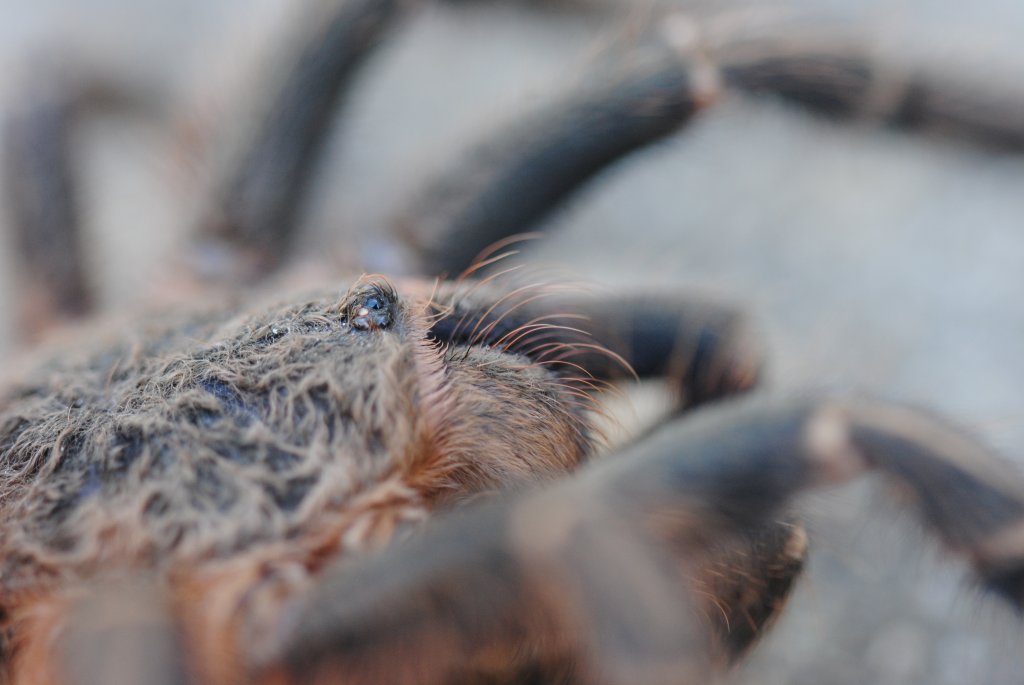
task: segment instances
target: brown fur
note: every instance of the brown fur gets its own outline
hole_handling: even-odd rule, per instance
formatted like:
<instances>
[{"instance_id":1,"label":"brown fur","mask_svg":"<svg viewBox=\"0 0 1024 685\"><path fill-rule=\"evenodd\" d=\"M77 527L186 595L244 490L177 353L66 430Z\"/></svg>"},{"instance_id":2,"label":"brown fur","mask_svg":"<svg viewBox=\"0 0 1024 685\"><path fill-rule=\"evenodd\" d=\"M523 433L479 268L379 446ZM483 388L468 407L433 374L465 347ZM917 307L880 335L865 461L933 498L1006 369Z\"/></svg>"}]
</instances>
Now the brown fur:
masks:
<instances>
[{"instance_id":1,"label":"brown fur","mask_svg":"<svg viewBox=\"0 0 1024 685\"><path fill-rule=\"evenodd\" d=\"M155 325L137 338L53 358L5 393L0 403L0 457L5 469L0 498L0 602L10 618L15 682L36 682L45 668L47 648L67 592L115 569L152 568L170 582L193 656L209 682L231 682L242 667L240 650L260 643L275 624L281 601L306 585L327 559L380 545L425 519L433 509L483 493L552 477L572 469L591 448L578 394L548 369L525 358L480 347L444 347L427 339L428 324L437 307L424 287L410 284L406 298L384 280L364 278L348 291L326 291L241 314L226 310ZM368 297L392 303L391 319L381 326L356 324Z\"/></svg>"}]
</instances>

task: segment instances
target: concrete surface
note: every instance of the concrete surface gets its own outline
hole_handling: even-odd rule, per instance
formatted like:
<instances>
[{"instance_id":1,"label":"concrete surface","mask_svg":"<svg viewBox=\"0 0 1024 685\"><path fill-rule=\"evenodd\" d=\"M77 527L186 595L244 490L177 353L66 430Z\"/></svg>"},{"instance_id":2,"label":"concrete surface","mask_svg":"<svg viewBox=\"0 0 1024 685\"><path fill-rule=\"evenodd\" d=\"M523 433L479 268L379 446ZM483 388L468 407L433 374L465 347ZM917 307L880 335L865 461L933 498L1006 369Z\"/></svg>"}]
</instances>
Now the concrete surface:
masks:
<instances>
[{"instance_id":1,"label":"concrete surface","mask_svg":"<svg viewBox=\"0 0 1024 685\"><path fill-rule=\"evenodd\" d=\"M763 329L771 355L771 384L781 391L809 388L859 389L925 404L959 420L1012 458L1024 457L1024 307L1020 306L1024 272L1024 159L865 128L847 129L820 122L771 103L733 100L698 121L684 133L609 174L557 218L551 238L532 248L533 256L610 286L696 290L746 304ZM785 617L734 681L753 685L1010 684L1024 682L1023 626L1001 606L975 592L958 562L943 558L881 491L868 485L814 495L805 501L813 549L809 575ZM307 249L328 244L348 256L351 246L382 236L389 218L422 175L493 118L530 103L576 64L606 27L570 14L525 12L501 3L466 10L434 9L415 19L374 65L332 144L332 153L308 217ZM208 76L207 59L234 59L236 26L275 12L277 0L242 2L92 0L88 2L0 2L0 65L9 76L18 57L59 35L103 48L117 63L131 63L174 97ZM92 260L102 266L104 300L113 307L125 305L179 237L174 188L165 188L165 170L152 129L122 121L95 127L83 154L90 173ZM938 69L965 70L986 81L1024 82L1024 4L1011 0L970 3L924 0L808 0L801 4L854 20L889 54L927 61ZM0 292L0 315L8 322L15 293L9 279ZM0 351L11 350L11 337L0 338Z\"/></svg>"}]
</instances>

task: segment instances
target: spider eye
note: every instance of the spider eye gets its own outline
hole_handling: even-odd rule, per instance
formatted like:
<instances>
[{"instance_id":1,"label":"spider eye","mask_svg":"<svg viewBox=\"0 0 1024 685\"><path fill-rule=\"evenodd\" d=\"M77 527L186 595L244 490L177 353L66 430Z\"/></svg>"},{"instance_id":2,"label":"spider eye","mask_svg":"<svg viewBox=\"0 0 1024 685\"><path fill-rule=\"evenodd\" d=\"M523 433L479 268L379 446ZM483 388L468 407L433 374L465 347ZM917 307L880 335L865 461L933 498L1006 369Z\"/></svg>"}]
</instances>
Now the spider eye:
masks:
<instances>
[{"instance_id":1,"label":"spider eye","mask_svg":"<svg viewBox=\"0 0 1024 685\"><path fill-rule=\"evenodd\" d=\"M389 328L393 323L393 314L394 300L382 294L368 294L358 299L350 311L350 322L354 329L361 331L378 330Z\"/></svg>"}]
</instances>

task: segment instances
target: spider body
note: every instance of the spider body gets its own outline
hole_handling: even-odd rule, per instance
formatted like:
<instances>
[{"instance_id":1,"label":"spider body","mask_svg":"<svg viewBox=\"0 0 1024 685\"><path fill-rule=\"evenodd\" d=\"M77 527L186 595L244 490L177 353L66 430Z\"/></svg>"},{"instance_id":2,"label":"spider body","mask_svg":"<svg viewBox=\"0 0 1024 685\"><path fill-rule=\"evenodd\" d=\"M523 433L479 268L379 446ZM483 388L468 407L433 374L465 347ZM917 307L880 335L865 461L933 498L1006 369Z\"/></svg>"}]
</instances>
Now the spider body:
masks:
<instances>
[{"instance_id":1,"label":"spider body","mask_svg":"<svg viewBox=\"0 0 1024 685\"><path fill-rule=\"evenodd\" d=\"M703 37L687 19L659 16L621 42L556 102L491 135L439 177L397 222L424 272L458 277L419 281L367 277L319 290L242 299L198 313L134 323L133 331L79 336L0 394L0 597L6 633L5 672L11 683L143 681L440 683L447 682L702 682L744 653L778 614L802 567L807 539L786 506L795 493L876 470L903 491L943 543L969 558L983 583L1015 605L1023 603L1020 538L1024 493L1019 477L974 441L925 412L879 401L833 398L732 400L759 383L761 355L736 311L701 300L626 291L605 297L515 278L488 247L536 224L608 166L683 127L727 88L773 93L834 117L870 116L904 126L942 129L1010 149L1021 139L1013 120L984 113L985 98L966 107L924 76L893 77L873 68L857 48L770 27L748 36L731 21L713 22ZM327 8L302 36L301 48L228 177L210 185L213 199L196 228L202 273L251 284L288 258L297 215L331 112L347 91L351 75L414 3L350 0ZM14 219L26 265L24 321L29 332L88 309L67 151L73 122L100 89L72 89L28 107L8 133ZM675 394L660 424L606 459L595 460L594 391L630 375L667 380Z\"/></svg>"},{"instance_id":2,"label":"spider body","mask_svg":"<svg viewBox=\"0 0 1024 685\"><path fill-rule=\"evenodd\" d=\"M231 682L252 666L238 644L271 644L284 607L310 588L324 566L406 537L433 513L496 492L509 492L557 479L588 460L593 451L586 380L557 370L571 362L544 359L552 333L569 337L558 346L572 351L575 330L553 324L538 326L529 302L540 297L534 287L513 306L474 307L482 286L453 288L454 305L442 307L422 284L406 283L401 292L385 281L369 278L344 291L326 291L236 314L229 308L152 323L112 345L82 346L73 357L57 357L9 389L2 403L7 480L4 498L6 525L2 535L4 593L11 644L57 645L67 631L60 609L103 578L130 578L141 571L165 581L199 672L212 682ZM761 605L755 627L772 618L802 560L800 530L787 523L755 542L751 550L786 562L771 592L736 600L740 607ZM60 680L46 649L14 650L7 655L14 682ZM752 381L757 358L738 357L730 392ZM707 399L727 390L721 379L705 389L692 382L693 396ZM740 652L756 637L756 631L728 637L729 649ZM705 582L729 589L731 565ZM605 353L581 342L577 357L598 359Z\"/></svg>"},{"instance_id":3,"label":"spider body","mask_svg":"<svg viewBox=\"0 0 1024 685\"><path fill-rule=\"evenodd\" d=\"M427 301L404 299L387 283L366 282L352 288L264 308L257 316L226 316L224 312L151 326L147 334L98 351L80 352L77 362L56 362L8 393L3 405L8 478L5 484L4 576L9 610L17 618L19 599L107 570L146 567L187 578L192 570L250 554L266 563L316 570L327 558L378 546L443 504L552 477L572 469L589 451L589 437L577 398L560 391L555 377L529 361L480 348L445 349L428 340Z\"/></svg>"}]
</instances>

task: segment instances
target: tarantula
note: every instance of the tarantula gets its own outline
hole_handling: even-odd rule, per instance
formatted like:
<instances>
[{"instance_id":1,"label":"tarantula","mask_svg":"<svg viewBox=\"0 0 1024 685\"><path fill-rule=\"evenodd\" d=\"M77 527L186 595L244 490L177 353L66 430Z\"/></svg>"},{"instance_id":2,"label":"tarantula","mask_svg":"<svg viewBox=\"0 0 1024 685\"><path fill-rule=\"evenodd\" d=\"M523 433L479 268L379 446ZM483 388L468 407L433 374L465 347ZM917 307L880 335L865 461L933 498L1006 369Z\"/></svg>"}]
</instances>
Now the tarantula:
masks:
<instances>
[{"instance_id":1,"label":"tarantula","mask_svg":"<svg viewBox=\"0 0 1024 685\"><path fill-rule=\"evenodd\" d=\"M747 29L725 20L699 27L673 14L656 16L613 47L562 98L491 137L429 186L399 221L424 273L458 275L433 282L372 276L317 290L246 294L109 333L107 327L65 341L5 389L0 400L0 458L3 464L0 582L6 676L10 682L594 682L625 683L702 682L743 654L780 610L804 560L806 536L786 504L801 489L843 482L871 468L882 473L918 506L925 521L950 548L967 556L986 585L1017 606L1024 602L1020 524L1024 511L1024 482L983 447L935 417L906 406L866 399L733 399L757 386L762 359L741 317L728 307L664 295L607 297L522 280L502 267L502 249L607 166L678 129L726 88L770 92L834 117L865 114L912 128L936 127L1004 148L1020 146L1021 131L974 94L966 100L945 84L878 73L856 47L755 22ZM197 229L198 279L225 274L248 285L282 264L293 239L296 215L332 112L362 60L414 2L351 0L323 10L232 172L225 175ZM6 160L25 270L25 330L42 332L54 319L89 312L88 281L80 264L73 175L67 162L72 119L91 104L117 102L119 93L74 80L31 100L9 123ZM649 436L596 460L593 392L629 375L670 380L676 403Z\"/></svg>"}]
</instances>

